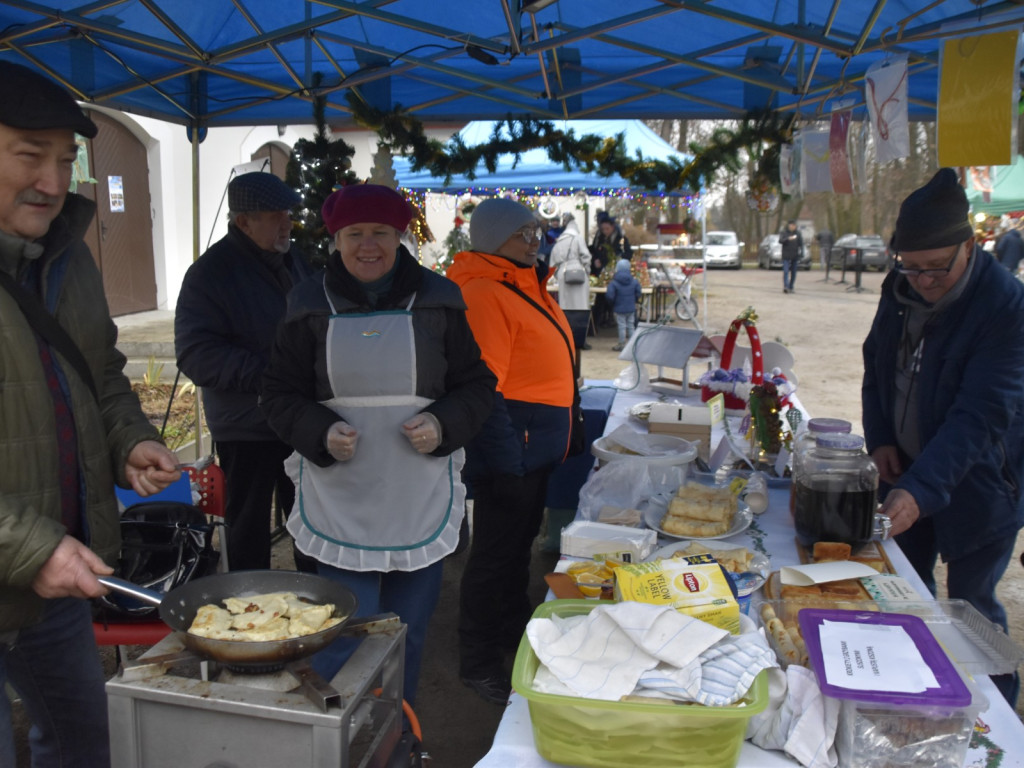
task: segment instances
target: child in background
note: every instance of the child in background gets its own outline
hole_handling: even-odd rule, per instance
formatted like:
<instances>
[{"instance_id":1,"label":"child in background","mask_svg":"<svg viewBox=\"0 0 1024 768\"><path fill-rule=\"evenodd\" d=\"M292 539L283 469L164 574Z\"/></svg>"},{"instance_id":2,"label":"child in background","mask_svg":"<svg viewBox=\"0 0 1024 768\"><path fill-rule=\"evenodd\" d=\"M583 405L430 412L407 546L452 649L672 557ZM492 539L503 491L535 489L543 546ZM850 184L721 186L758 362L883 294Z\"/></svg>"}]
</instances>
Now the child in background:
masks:
<instances>
[{"instance_id":1,"label":"child in background","mask_svg":"<svg viewBox=\"0 0 1024 768\"><path fill-rule=\"evenodd\" d=\"M635 322L636 304L640 301L642 294L641 286L638 280L631 274L631 265L628 259L623 258L617 263L614 276L606 290L606 299L615 316L618 332L618 342L612 349L616 351L621 351L633 333Z\"/></svg>"}]
</instances>

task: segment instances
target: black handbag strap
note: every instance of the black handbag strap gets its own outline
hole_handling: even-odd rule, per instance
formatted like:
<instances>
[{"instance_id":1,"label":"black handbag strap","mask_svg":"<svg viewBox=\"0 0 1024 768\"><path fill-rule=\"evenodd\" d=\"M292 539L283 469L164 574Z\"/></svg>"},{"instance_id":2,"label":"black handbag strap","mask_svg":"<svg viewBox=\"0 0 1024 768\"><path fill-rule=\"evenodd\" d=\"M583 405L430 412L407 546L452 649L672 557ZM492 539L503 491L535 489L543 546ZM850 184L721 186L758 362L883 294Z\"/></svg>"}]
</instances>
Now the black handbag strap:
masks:
<instances>
[{"instance_id":1,"label":"black handbag strap","mask_svg":"<svg viewBox=\"0 0 1024 768\"><path fill-rule=\"evenodd\" d=\"M501 284L518 295L551 322L561 335L567 347L570 357L571 368L575 366L575 356L573 352L573 346L564 330L552 316L538 303L515 285L506 281L502 281Z\"/></svg>"},{"instance_id":2,"label":"black handbag strap","mask_svg":"<svg viewBox=\"0 0 1024 768\"><path fill-rule=\"evenodd\" d=\"M56 320L45 308L39 299L21 286L5 272L0 269L0 284L15 300L31 326L37 332L70 363L98 401L98 393L91 372L85 359L78 347Z\"/></svg>"}]
</instances>

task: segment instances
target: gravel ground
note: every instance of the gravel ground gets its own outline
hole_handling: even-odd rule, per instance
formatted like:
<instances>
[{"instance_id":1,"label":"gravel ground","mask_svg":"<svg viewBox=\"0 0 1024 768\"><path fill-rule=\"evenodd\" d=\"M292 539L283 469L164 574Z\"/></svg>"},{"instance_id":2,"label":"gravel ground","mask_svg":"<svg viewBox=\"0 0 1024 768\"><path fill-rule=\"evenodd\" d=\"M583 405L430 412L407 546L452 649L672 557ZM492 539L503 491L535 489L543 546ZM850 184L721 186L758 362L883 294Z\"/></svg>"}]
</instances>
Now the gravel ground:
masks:
<instances>
[{"instance_id":1,"label":"gravel ground","mask_svg":"<svg viewBox=\"0 0 1024 768\"><path fill-rule=\"evenodd\" d=\"M775 339L786 344L795 356L800 398L811 414L849 419L861 433L859 391L862 368L860 348L874 314L882 274L863 274L862 292L814 270L798 274L795 294L782 293L780 272L767 272L748 267L740 271L708 272L706 306L700 292L702 276L696 277L702 325L708 334L724 333L732 319L747 306L755 307L759 319L757 325L763 340ZM485 703L458 682L456 628L458 609L458 583L466 555L451 556L445 566L443 593L431 624L417 707L426 743L436 768L470 768L488 751L503 709ZM998 590L1010 616L1012 638L1024 645L1024 571L1019 560L1024 541L1020 536L1007 573ZM592 349L582 354L582 374L587 379L613 379L628 365L611 349L616 341L614 329L600 329L598 336L589 339ZM551 570L558 555L541 550L546 535L543 531L534 549L532 595L538 603L546 593L542 575ZM284 541L275 547L275 567L291 567L290 547ZM24 751L24 720L18 719L22 743L19 766L29 766ZM695 380L707 364L695 361L689 378ZM104 658L110 674L114 669L112 654L104 648ZM1018 714L1024 714L1024 705L1018 705Z\"/></svg>"}]
</instances>

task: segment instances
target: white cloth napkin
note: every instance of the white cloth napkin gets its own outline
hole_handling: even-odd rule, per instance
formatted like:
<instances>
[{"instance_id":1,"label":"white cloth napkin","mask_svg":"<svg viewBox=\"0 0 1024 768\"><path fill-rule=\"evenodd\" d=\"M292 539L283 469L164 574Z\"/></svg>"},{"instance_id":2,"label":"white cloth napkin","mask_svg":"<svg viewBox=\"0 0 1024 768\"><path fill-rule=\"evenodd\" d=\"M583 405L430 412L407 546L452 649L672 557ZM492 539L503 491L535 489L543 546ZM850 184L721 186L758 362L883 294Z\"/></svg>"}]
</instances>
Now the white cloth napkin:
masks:
<instances>
[{"instance_id":1,"label":"white cloth napkin","mask_svg":"<svg viewBox=\"0 0 1024 768\"><path fill-rule=\"evenodd\" d=\"M770 702L766 709L752 718L748 726L746 737L762 749L783 750L807 768L835 768L838 762L834 744L840 704L838 700L823 696L813 672L792 663L785 671L775 670L770 672Z\"/></svg>"},{"instance_id":2,"label":"white cloth napkin","mask_svg":"<svg viewBox=\"0 0 1024 768\"><path fill-rule=\"evenodd\" d=\"M730 704L745 695L755 675L766 666L774 666L776 660L759 632L733 637L727 631L680 613L672 608L630 601L598 606L584 616L531 620L525 632L542 665L534 678L534 690L613 701L632 693L719 705Z\"/></svg>"}]
</instances>

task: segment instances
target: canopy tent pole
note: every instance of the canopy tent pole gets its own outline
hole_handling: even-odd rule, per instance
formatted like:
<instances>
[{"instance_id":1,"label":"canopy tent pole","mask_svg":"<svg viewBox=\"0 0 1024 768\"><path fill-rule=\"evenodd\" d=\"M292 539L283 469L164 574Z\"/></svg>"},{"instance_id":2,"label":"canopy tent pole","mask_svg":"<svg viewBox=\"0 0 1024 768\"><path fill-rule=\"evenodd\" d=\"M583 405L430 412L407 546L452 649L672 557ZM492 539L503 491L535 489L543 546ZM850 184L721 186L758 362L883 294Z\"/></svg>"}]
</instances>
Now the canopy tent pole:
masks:
<instances>
[{"instance_id":1,"label":"canopy tent pole","mask_svg":"<svg viewBox=\"0 0 1024 768\"><path fill-rule=\"evenodd\" d=\"M707 208L703 190L698 196L698 203L701 207L702 245L702 257L703 261L702 282L702 310L705 327L709 327L709 323L707 297L707 282L708 278L707 255Z\"/></svg>"},{"instance_id":2,"label":"canopy tent pole","mask_svg":"<svg viewBox=\"0 0 1024 768\"><path fill-rule=\"evenodd\" d=\"M199 119L194 119L191 129L192 210L193 224L192 241L193 253L192 262L197 261L200 255L200 232L199 217L200 189L199 166L200 128ZM199 388L196 386L195 409L195 456L197 460L206 454L203 443L203 415Z\"/></svg>"}]
</instances>

